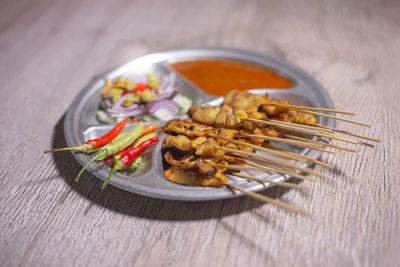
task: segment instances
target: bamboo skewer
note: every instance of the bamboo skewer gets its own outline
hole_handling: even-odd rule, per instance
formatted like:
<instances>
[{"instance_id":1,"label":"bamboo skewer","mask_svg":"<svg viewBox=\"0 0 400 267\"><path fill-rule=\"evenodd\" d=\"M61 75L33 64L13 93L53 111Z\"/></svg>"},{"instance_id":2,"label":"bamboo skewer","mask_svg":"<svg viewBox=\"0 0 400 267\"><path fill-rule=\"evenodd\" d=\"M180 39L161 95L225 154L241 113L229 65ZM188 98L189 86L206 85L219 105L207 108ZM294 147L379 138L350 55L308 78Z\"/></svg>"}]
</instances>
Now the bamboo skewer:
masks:
<instances>
[{"instance_id":1,"label":"bamboo skewer","mask_svg":"<svg viewBox=\"0 0 400 267\"><path fill-rule=\"evenodd\" d=\"M241 145L251 147L255 149L260 150L277 155L279 156L288 158L305 162L312 162L332 169L335 168L331 165L318 161L314 161L315 159L308 157L296 154L297 153L290 153L287 151L281 151L274 149L264 147L245 142L241 141L224 138L220 138L227 140L232 143Z\"/></svg>"},{"instance_id":2,"label":"bamboo skewer","mask_svg":"<svg viewBox=\"0 0 400 267\"><path fill-rule=\"evenodd\" d=\"M334 151L322 148L326 144L321 142L314 143L298 140L292 140L283 138L271 137L263 135L257 135L251 134L241 133L242 136L249 137L261 138L268 141L278 142L298 147L307 148L309 148L313 150L316 150L332 154L335 154L335 151Z\"/></svg>"},{"instance_id":3,"label":"bamboo skewer","mask_svg":"<svg viewBox=\"0 0 400 267\"><path fill-rule=\"evenodd\" d=\"M267 178L261 178L249 175L238 173L232 173L228 174L231 175L247 179L254 180L259 182L268 183L280 186L294 188L299 189L303 189L308 190L311 188L304 186L300 185L286 182L277 182Z\"/></svg>"},{"instance_id":4,"label":"bamboo skewer","mask_svg":"<svg viewBox=\"0 0 400 267\"><path fill-rule=\"evenodd\" d=\"M287 151L285 152L289 154L294 154L305 159L307 159L312 163L326 167L330 169L334 169L334 166L330 164L320 161L311 157L306 156L295 153L290 151ZM272 149L281 150L286 151L282 149L278 147L268 144L264 144L265 146L270 148Z\"/></svg>"},{"instance_id":5,"label":"bamboo skewer","mask_svg":"<svg viewBox=\"0 0 400 267\"><path fill-rule=\"evenodd\" d=\"M323 174L319 173L308 168L304 168L300 167L295 164L294 164L289 161L269 156L259 154L250 152L243 151L241 150L228 148L224 147L217 146L214 148L218 149L233 153L241 154L257 158L262 159L274 165L278 165L289 168L298 170L306 173L315 175L321 177L326 178L327 176Z\"/></svg>"},{"instance_id":6,"label":"bamboo skewer","mask_svg":"<svg viewBox=\"0 0 400 267\"><path fill-rule=\"evenodd\" d=\"M238 170L259 170L261 169L268 172L274 172L278 173L282 175L288 175L295 178L303 180L311 181L312 182L316 182L316 179L305 176L297 173L293 171L284 170L276 168L269 167L262 165L246 161L241 161L245 164L249 165L249 166L230 164L231 165L218 164L214 164L213 166L218 168L222 168Z\"/></svg>"},{"instance_id":7,"label":"bamboo skewer","mask_svg":"<svg viewBox=\"0 0 400 267\"><path fill-rule=\"evenodd\" d=\"M324 117L331 118L333 119L342 121L355 124L362 126L369 127L371 127L371 125L347 119L342 118L335 116L330 115L318 112L312 111L311 110L313 109L308 109L308 110L302 107L300 108L293 106L291 109L299 111L306 113ZM279 106L286 107L290 105L288 105L272 104L271 105L275 106ZM355 113L345 112L346 113L340 112L334 112L335 113L341 113L346 114L351 113L348 115L355 115ZM333 111L327 111L329 112L333 112ZM271 104L266 104L269 105Z\"/></svg>"},{"instance_id":8,"label":"bamboo skewer","mask_svg":"<svg viewBox=\"0 0 400 267\"><path fill-rule=\"evenodd\" d=\"M356 137L366 139L371 141L380 142L380 139L370 137L356 134L351 132L323 125L317 123L312 125L296 124L296 123L281 121L277 120L273 120L274 122L279 123L283 125L289 125L294 127L306 129L315 130L319 132L333 133L336 132ZM364 142L363 142L358 143L369 146L373 146L369 144Z\"/></svg>"},{"instance_id":9,"label":"bamboo skewer","mask_svg":"<svg viewBox=\"0 0 400 267\"><path fill-rule=\"evenodd\" d=\"M274 104L270 103L272 104L266 104L268 107L268 105L280 107L287 108L302 110L307 110L322 111L327 112L344 114L349 115L356 115L356 113L347 111L338 110L334 109L322 108L313 107L294 105L278 104Z\"/></svg>"},{"instance_id":10,"label":"bamboo skewer","mask_svg":"<svg viewBox=\"0 0 400 267\"><path fill-rule=\"evenodd\" d=\"M352 136L368 140L377 142L381 142L381 140L376 138L360 135L349 132L345 130L338 129L331 127L319 124L316 124L316 126L326 129L327 129L341 133Z\"/></svg>"},{"instance_id":11,"label":"bamboo skewer","mask_svg":"<svg viewBox=\"0 0 400 267\"><path fill-rule=\"evenodd\" d=\"M283 134L284 137L293 139L306 142L318 144L323 143L318 141L305 138L294 135L287 134ZM343 150L351 152L358 152L358 150L356 149L349 148L332 144L328 143L324 143L324 147L325 146L329 147Z\"/></svg>"},{"instance_id":12,"label":"bamboo skewer","mask_svg":"<svg viewBox=\"0 0 400 267\"><path fill-rule=\"evenodd\" d=\"M289 122L274 120L274 122L281 123L281 124L290 125L294 127L302 128L319 131L320 132L326 132L330 133L337 132L356 137L361 138L372 141L379 142L382 140L376 138L360 135L343 130L319 124L308 125L300 124Z\"/></svg>"},{"instance_id":13,"label":"bamboo skewer","mask_svg":"<svg viewBox=\"0 0 400 267\"><path fill-rule=\"evenodd\" d=\"M311 217L313 216L309 213L300 209L290 205L265 196L257 193L251 192L239 187L232 185L227 184L226 186L231 190L236 190L246 195L262 201L271 204L275 205L279 207L287 210L293 212L303 215L304 216Z\"/></svg>"},{"instance_id":14,"label":"bamboo skewer","mask_svg":"<svg viewBox=\"0 0 400 267\"><path fill-rule=\"evenodd\" d=\"M244 160L243 163L255 168L262 169L268 172L270 172L270 171L278 173L282 175L288 175L292 177L304 180L313 181L311 182L316 182L316 179L305 176L298 173L294 171L291 171L286 169L271 167L266 166L253 162L247 161L249 160Z\"/></svg>"},{"instance_id":15,"label":"bamboo skewer","mask_svg":"<svg viewBox=\"0 0 400 267\"><path fill-rule=\"evenodd\" d=\"M332 136L330 138L355 144L363 144L363 142L337 135L336 135L332 133L333 131L329 129L324 129L320 127L309 125L298 124L276 120L269 120L269 119L265 121L267 121L276 125L276 127L280 127L281 128L286 127L290 127L291 130L314 135L326 137L328 135ZM265 120L260 120L263 121Z\"/></svg>"},{"instance_id":16,"label":"bamboo skewer","mask_svg":"<svg viewBox=\"0 0 400 267\"><path fill-rule=\"evenodd\" d=\"M290 130L302 133L325 137L342 141L355 144L365 144L356 140L332 134L324 133L319 131L302 128L296 126L288 125L283 124L285 123L269 120L264 120L252 119L248 118L244 120L247 120L253 122L265 124L288 130Z\"/></svg>"},{"instance_id":17,"label":"bamboo skewer","mask_svg":"<svg viewBox=\"0 0 400 267\"><path fill-rule=\"evenodd\" d=\"M306 129L310 130L314 130L320 132L333 133L333 131L329 129L325 129L311 125L300 124L298 123L289 122L278 120L267 119L267 121L271 121L275 122L279 124L292 126L298 128Z\"/></svg>"}]
</instances>

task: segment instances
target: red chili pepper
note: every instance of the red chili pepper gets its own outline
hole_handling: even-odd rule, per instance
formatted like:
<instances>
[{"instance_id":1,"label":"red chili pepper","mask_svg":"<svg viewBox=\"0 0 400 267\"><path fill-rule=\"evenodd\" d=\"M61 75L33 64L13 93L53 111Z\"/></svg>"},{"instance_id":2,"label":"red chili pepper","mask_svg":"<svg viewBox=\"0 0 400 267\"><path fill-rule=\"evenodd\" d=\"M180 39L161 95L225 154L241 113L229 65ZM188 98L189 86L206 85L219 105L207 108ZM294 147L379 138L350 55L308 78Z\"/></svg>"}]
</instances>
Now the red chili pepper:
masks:
<instances>
[{"instance_id":1,"label":"red chili pepper","mask_svg":"<svg viewBox=\"0 0 400 267\"><path fill-rule=\"evenodd\" d=\"M128 152L132 149L133 149L136 143L136 140L133 144L122 150L117 153L116 155L121 156ZM105 163L109 163L110 162L113 160L115 155L111 155L109 156L103 160ZM110 163L111 166L114 166L114 163Z\"/></svg>"},{"instance_id":2,"label":"red chili pepper","mask_svg":"<svg viewBox=\"0 0 400 267\"><path fill-rule=\"evenodd\" d=\"M129 119L130 118L126 118L119 123L109 132L103 136L99 138L93 139L87 141L86 144L93 145L93 148L91 149L95 149L104 145L110 142L111 141L120 133L127 123Z\"/></svg>"},{"instance_id":3,"label":"red chili pepper","mask_svg":"<svg viewBox=\"0 0 400 267\"><path fill-rule=\"evenodd\" d=\"M135 119L132 119L131 122L132 123L134 123L139 122Z\"/></svg>"},{"instance_id":4,"label":"red chili pepper","mask_svg":"<svg viewBox=\"0 0 400 267\"><path fill-rule=\"evenodd\" d=\"M132 92L126 89L123 89L122 94L123 95L125 95L130 93Z\"/></svg>"},{"instance_id":5,"label":"red chili pepper","mask_svg":"<svg viewBox=\"0 0 400 267\"><path fill-rule=\"evenodd\" d=\"M145 141L135 148L131 146L130 145L131 149L121 156L114 159L114 166L109 175L107 179L103 184L101 188L104 189L107 184L116 171L129 167L130 163L134 160L144 151L152 145L158 142L159 138L158 137L154 137Z\"/></svg>"},{"instance_id":6,"label":"red chili pepper","mask_svg":"<svg viewBox=\"0 0 400 267\"><path fill-rule=\"evenodd\" d=\"M130 118L126 118L119 123L110 131L106 134L99 138L88 140L86 143L79 146L70 147L54 149L45 151L45 153L53 152L58 151L65 151L74 150L79 151L86 152L90 150L98 148L112 141L123 129L127 123L129 119Z\"/></svg>"}]
</instances>

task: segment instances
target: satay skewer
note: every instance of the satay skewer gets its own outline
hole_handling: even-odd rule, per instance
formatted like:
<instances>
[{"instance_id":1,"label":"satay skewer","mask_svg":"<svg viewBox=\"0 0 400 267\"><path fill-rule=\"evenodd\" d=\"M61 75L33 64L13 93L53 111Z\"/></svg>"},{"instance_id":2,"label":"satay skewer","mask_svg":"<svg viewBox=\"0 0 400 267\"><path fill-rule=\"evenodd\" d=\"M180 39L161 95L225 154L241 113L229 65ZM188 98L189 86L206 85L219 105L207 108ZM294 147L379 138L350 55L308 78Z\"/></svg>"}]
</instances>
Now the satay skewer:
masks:
<instances>
[{"instance_id":1,"label":"satay skewer","mask_svg":"<svg viewBox=\"0 0 400 267\"><path fill-rule=\"evenodd\" d=\"M341 133L352 136L368 140L377 142L381 142L381 140L376 138L360 135L352 133L348 131L335 128L319 124L316 124L317 127L321 127L322 128L327 129Z\"/></svg>"},{"instance_id":2,"label":"satay skewer","mask_svg":"<svg viewBox=\"0 0 400 267\"><path fill-rule=\"evenodd\" d=\"M311 174L324 178L328 177L327 176L323 174L319 173L308 168L304 168L300 167L293 163L289 161L277 158L256 153L244 151L236 149L226 148L227 147L216 146L215 149L218 149L226 151L230 153L233 153L245 155L264 160L270 163L271 164L280 166L297 170L310 174Z\"/></svg>"},{"instance_id":3,"label":"satay skewer","mask_svg":"<svg viewBox=\"0 0 400 267\"><path fill-rule=\"evenodd\" d=\"M352 120L346 119L339 117L322 113L309 110L301 109L293 107L292 110L300 111L304 113L312 114L318 116L325 117L333 119L350 123L360 125L360 126L371 127L371 125L369 124L364 123ZM270 104L265 104L268 105ZM275 106L274 104L273 106Z\"/></svg>"},{"instance_id":4,"label":"satay skewer","mask_svg":"<svg viewBox=\"0 0 400 267\"><path fill-rule=\"evenodd\" d=\"M262 120L246 118L245 120L258 123L262 123L268 125L273 126L284 129L302 133L313 135L330 138L333 139L350 143L357 144L361 144L365 145L365 143L352 139L332 134L321 132L316 130L312 130L286 124L281 121L269 120Z\"/></svg>"},{"instance_id":5,"label":"satay skewer","mask_svg":"<svg viewBox=\"0 0 400 267\"><path fill-rule=\"evenodd\" d=\"M303 210L290 205L276 200L257 193L251 192L239 187L233 185L227 184L226 183L226 187L233 191L235 190L240 192L246 195L262 201L271 204L275 205L286 210L300 214L307 217L312 217L312 214L309 213Z\"/></svg>"},{"instance_id":6,"label":"satay skewer","mask_svg":"<svg viewBox=\"0 0 400 267\"><path fill-rule=\"evenodd\" d=\"M231 175L239 177L246 179L252 180L264 183L268 183L273 184L279 186L292 188L301 189L310 190L310 188L305 186L291 183L285 182L277 182L273 180L266 178L261 178L249 175L238 173L229 173L229 175Z\"/></svg>"},{"instance_id":7,"label":"satay skewer","mask_svg":"<svg viewBox=\"0 0 400 267\"><path fill-rule=\"evenodd\" d=\"M214 167L219 168L227 169L240 170L263 170L267 172L278 173L282 175L288 175L294 178L305 180L313 182L316 182L316 179L305 176L300 174L293 171L285 170L277 168L270 167L254 163L245 160L241 163L245 164L250 166L241 165L229 164L230 165L218 164L213 164Z\"/></svg>"},{"instance_id":8,"label":"satay skewer","mask_svg":"<svg viewBox=\"0 0 400 267\"><path fill-rule=\"evenodd\" d=\"M301 161L306 162L310 162L329 168L333 170L334 166L314 159L309 157L304 156L294 153L288 153L288 151L284 151L284 150L281 151L260 146L245 142L237 140L230 139L224 138L220 138L235 144L246 146L259 150L260 150L273 154L283 157Z\"/></svg>"},{"instance_id":9,"label":"satay skewer","mask_svg":"<svg viewBox=\"0 0 400 267\"><path fill-rule=\"evenodd\" d=\"M303 148L308 148L313 150L317 150L323 152L329 153L331 154L335 154L335 152L334 151L323 148L324 145L325 147L325 143L316 141L316 143L312 143L302 140L292 140L287 138L269 137L271 136L261 135L250 134L244 133L240 133L242 136L247 137L261 138L268 141L277 142ZM340 147L340 149L347 150L349 150L348 149L344 147Z\"/></svg>"},{"instance_id":10,"label":"satay skewer","mask_svg":"<svg viewBox=\"0 0 400 267\"><path fill-rule=\"evenodd\" d=\"M290 125L295 127L304 128L312 130L316 130L318 131L332 133L336 132L356 137L361 138L372 141L379 142L382 140L376 138L360 135L344 130L319 124L317 123L310 125L301 124L283 121L277 120L273 120L279 123L280 122L284 124Z\"/></svg>"},{"instance_id":11,"label":"satay skewer","mask_svg":"<svg viewBox=\"0 0 400 267\"><path fill-rule=\"evenodd\" d=\"M315 140L309 139L294 135L283 133L282 135L287 138L293 139L297 140L311 143L318 144L323 143ZM349 148L341 146L335 145L336 144L325 143L324 141L324 146L325 146L338 149L345 150L351 152L358 152L358 150L356 149Z\"/></svg>"},{"instance_id":12,"label":"satay skewer","mask_svg":"<svg viewBox=\"0 0 400 267\"><path fill-rule=\"evenodd\" d=\"M322 113L312 111L302 110L302 112L319 116L324 117L325 117L337 120L362 126L367 127L371 127L371 125L369 124L364 123L355 121L353 120L346 119L335 116Z\"/></svg>"},{"instance_id":13,"label":"satay skewer","mask_svg":"<svg viewBox=\"0 0 400 267\"><path fill-rule=\"evenodd\" d=\"M264 143L263 146L276 150L285 151L285 153L295 155L299 157L301 157L305 159L310 160L308 161L314 164L320 165L331 169L334 169L334 166L328 163L326 163L308 156L302 155L289 151L287 151L283 149L272 145L267 143Z\"/></svg>"},{"instance_id":14,"label":"satay skewer","mask_svg":"<svg viewBox=\"0 0 400 267\"><path fill-rule=\"evenodd\" d=\"M350 115L356 115L356 113L347 111L338 110L334 109L323 108L304 106L294 105L282 104L268 103L267 106L269 105L274 106L291 109L306 110L320 111L327 112L343 114Z\"/></svg>"}]
</instances>

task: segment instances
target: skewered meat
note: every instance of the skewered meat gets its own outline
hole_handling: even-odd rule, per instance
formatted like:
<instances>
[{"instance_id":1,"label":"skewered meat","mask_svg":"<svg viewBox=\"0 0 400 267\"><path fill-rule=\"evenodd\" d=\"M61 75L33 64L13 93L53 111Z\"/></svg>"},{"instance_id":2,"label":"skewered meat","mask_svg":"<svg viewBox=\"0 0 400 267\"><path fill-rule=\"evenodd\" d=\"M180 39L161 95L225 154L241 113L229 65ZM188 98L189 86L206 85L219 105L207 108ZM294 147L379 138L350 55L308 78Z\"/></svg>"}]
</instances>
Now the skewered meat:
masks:
<instances>
[{"instance_id":1,"label":"skewered meat","mask_svg":"<svg viewBox=\"0 0 400 267\"><path fill-rule=\"evenodd\" d=\"M166 148L174 147L182 151L192 151L196 150L196 148L207 140L207 137L202 136L191 140L187 136L183 135L174 136L172 135L167 135L163 142L162 147L163 149Z\"/></svg>"},{"instance_id":2,"label":"skewered meat","mask_svg":"<svg viewBox=\"0 0 400 267\"><path fill-rule=\"evenodd\" d=\"M164 177L173 182L193 186L208 186L221 187L228 183L228 178L223 174L223 170L217 170L214 175L209 178L205 178L198 172L194 170L190 170L184 169L177 167L172 167L164 172Z\"/></svg>"},{"instance_id":3,"label":"skewered meat","mask_svg":"<svg viewBox=\"0 0 400 267\"><path fill-rule=\"evenodd\" d=\"M168 122L164 125L163 130L166 132L172 132L186 135L190 137L199 136L204 136L209 135L210 132L215 132L215 129L212 127L207 125L201 124L194 122L190 119L180 120L176 119Z\"/></svg>"},{"instance_id":4,"label":"skewered meat","mask_svg":"<svg viewBox=\"0 0 400 267\"><path fill-rule=\"evenodd\" d=\"M195 155L187 155L185 156L181 159L177 160L173 158L172 153L171 151L167 151L164 156L164 158L170 165L178 167L182 169L198 169L198 170L202 176L206 178L211 178L214 174L218 170L213 168L213 161L194 156Z\"/></svg>"},{"instance_id":5,"label":"skewered meat","mask_svg":"<svg viewBox=\"0 0 400 267\"><path fill-rule=\"evenodd\" d=\"M244 119L248 117L245 111L237 107L233 108L226 105L224 105L221 107L217 107L209 105L205 105L205 106L201 108L193 106L189 110L189 114L194 121L208 125L213 125L221 127L233 128L240 124Z\"/></svg>"},{"instance_id":6,"label":"skewered meat","mask_svg":"<svg viewBox=\"0 0 400 267\"><path fill-rule=\"evenodd\" d=\"M243 151L252 152L253 150L251 147L238 145L229 142L229 140L219 138L207 137L198 137L194 139L190 139L189 137L182 135L172 136L174 135L167 135L163 142L162 147L163 149L168 148L175 148L181 151L188 152L194 152L195 155L202 156L206 156L215 157L220 159L224 156L225 152L217 148L218 146L223 145L228 148L234 149L238 149ZM240 139L240 138L236 140L240 140L244 141L247 139Z\"/></svg>"},{"instance_id":7,"label":"skewered meat","mask_svg":"<svg viewBox=\"0 0 400 267\"><path fill-rule=\"evenodd\" d=\"M237 107L243 110L248 113L250 113L256 111L261 106L267 103L268 99L268 94L262 95L260 95L249 93L245 91L231 90L224 98L224 100L223 105L227 105L231 107Z\"/></svg>"},{"instance_id":8,"label":"skewered meat","mask_svg":"<svg viewBox=\"0 0 400 267\"><path fill-rule=\"evenodd\" d=\"M245 120L248 118L261 120L270 119L275 119L300 124L311 125L315 125L317 121L315 117L311 114L288 109L284 107L281 107L264 104L261 109L265 112L260 112L247 106L246 113L243 105L239 106L231 106L223 105L222 107L218 107L207 105L201 108L199 107L191 107L189 110L189 114L194 121L208 125L213 126L232 128L241 127L248 129L251 131L258 127L263 127L258 123L252 122ZM265 101L265 103L286 104L291 104L287 101L278 101L273 99ZM230 105L236 105L236 103L226 102ZM260 96L252 94L246 92L247 95Z\"/></svg>"}]
</instances>

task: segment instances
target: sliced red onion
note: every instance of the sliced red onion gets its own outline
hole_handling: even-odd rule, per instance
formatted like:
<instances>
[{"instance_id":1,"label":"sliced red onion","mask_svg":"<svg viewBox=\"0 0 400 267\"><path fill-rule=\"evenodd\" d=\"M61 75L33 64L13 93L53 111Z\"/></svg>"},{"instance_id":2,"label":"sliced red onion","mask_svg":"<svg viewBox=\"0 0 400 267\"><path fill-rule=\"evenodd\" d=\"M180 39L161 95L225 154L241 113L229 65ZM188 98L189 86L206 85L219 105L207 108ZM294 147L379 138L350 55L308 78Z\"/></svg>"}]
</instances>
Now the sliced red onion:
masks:
<instances>
[{"instance_id":1,"label":"sliced red onion","mask_svg":"<svg viewBox=\"0 0 400 267\"><path fill-rule=\"evenodd\" d=\"M175 95L179 93L179 90L177 89L176 82L176 76L173 72L169 75L164 77L161 87L162 91L162 93L158 95L158 99L170 99L174 97Z\"/></svg>"},{"instance_id":2,"label":"sliced red onion","mask_svg":"<svg viewBox=\"0 0 400 267\"><path fill-rule=\"evenodd\" d=\"M135 108L131 107L124 109L124 108L112 110L111 109L107 110L107 114L113 117L118 117L137 116L142 115L148 112L145 106L146 105L135 105Z\"/></svg>"},{"instance_id":3,"label":"sliced red onion","mask_svg":"<svg viewBox=\"0 0 400 267\"><path fill-rule=\"evenodd\" d=\"M146 108L142 105L134 104L128 107L124 107L122 106L123 102L132 94L125 94L108 108L107 110L107 114L114 117L127 116L135 116L140 115L146 112Z\"/></svg>"},{"instance_id":4,"label":"sliced red onion","mask_svg":"<svg viewBox=\"0 0 400 267\"><path fill-rule=\"evenodd\" d=\"M169 120L174 119L180 108L179 104L171 100L167 99L158 99L147 104L146 107L149 113L150 113L158 118L162 120Z\"/></svg>"},{"instance_id":5,"label":"sliced red onion","mask_svg":"<svg viewBox=\"0 0 400 267\"><path fill-rule=\"evenodd\" d=\"M158 99L170 99L174 97L175 95L179 93L178 89L170 87L169 87L165 89L164 89L163 93L162 93L158 95Z\"/></svg>"}]
</instances>

